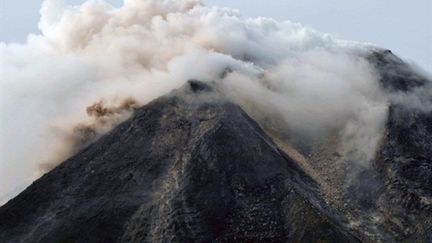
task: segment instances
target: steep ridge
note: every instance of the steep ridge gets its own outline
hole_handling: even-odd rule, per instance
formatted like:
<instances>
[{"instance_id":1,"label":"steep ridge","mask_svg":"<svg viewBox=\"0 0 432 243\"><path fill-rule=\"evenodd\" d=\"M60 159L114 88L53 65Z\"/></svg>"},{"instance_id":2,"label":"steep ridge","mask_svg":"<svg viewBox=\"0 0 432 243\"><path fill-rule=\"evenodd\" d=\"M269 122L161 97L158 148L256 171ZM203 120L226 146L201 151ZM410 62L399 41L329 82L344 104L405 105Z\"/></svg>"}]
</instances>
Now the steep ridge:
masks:
<instances>
[{"instance_id":1,"label":"steep ridge","mask_svg":"<svg viewBox=\"0 0 432 243\"><path fill-rule=\"evenodd\" d=\"M236 105L226 101L214 90L203 83L192 81L184 87L137 110L134 116L35 182L18 196L0 208L0 242L210 242L232 242L245 241L264 242L358 242L357 238L346 230L342 219L333 211L327 208L320 198L317 185L289 156L282 152L254 121Z\"/></svg>"},{"instance_id":2,"label":"steep ridge","mask_svg":"<svg viewBox=\"0 0 432 243\"><path fill-rule=\"evenodd\" d=\"M337 133L315 144L306 144L309 149L295 148L295 144L290 144L290 137L284 137L276 131L265 128L267 132L281 149L291 157L310 176L318 183L320 194L326 202L328 206L344 216L349 223L349 228L364 242L432 242L432 125L432 110L430 106L432 99L432 82L426 77L388 50L380 49L373 49L366 58L375 68L379 77L380 84L389 97L389 111L384 133L375 157L370 166L360 166L337 151L343 141Z\"/></svg>"},{"instance_id":3,"label":"steep ridge","mask_svg":"<svg viewBox=\"0 0 432 243\"><path fill-rule=\"evenodd\" d=\"M242 242L246 241L271 242L432 242L432 109L427 107L431 100L431 82L387 50L374 50L367 58L379 74L382 88L391 97L385 130L375 157L370 166L358 166L337 150L342 141L336 132L316 144L307 144L308 149L297 148L288 138L263 124L259 125L238 106L224 97L217 84L189 81L184 87L156 100L137 110L131 118L35 182L21 194L0 208L0 242L192 242ZM405 98L414 102L399 102Z\"/></svg>"},{"instance_id":4,"label":"steep ridge","mask_svg":"<svg viewBox=\"0 0 432 243\"><path fill-rule=\"evenodd\" d=\"M377 201L378 207L383 214L383 223L386 229L396 236L395 240L407 242L432 242L432 108L427 106L432 99L431 81L416 72L408 65L389 51L385 51L372 55L371 59L381 74L381 82L388 91L415 97L419 104L414 105L400 103L395 101L390 104L389 114L386 127L386 131L381 148L378 152L375 165L384 182L383 191Z\"/></svg>"},{"instance_id":5,"label":"steep ridge","mask_svg":"<svg viewBox=\"0 0 432 243\"><path fill-rule=\"evenodd\" d=\"M390 99L386 128L374 160L370 166L358 166L340 153L338 149L341 143L341 138L336 133L317 144L311 145L312 149L306 154L301 154L301 148L298 149L289 144L289 138L280 137L273 131L268 132L280 148L295 159L301 168L317 182L322 196L328 205L343 215L350 223L351 230L364 242L432 242L432 112L425 105L431 101L431 82L388 50L374 50L367 58L376 69L380 77L380 82L383 88L392 99ZM412 99L417 102L400 102L400 97Z\"/></svg>"}]
</instances>

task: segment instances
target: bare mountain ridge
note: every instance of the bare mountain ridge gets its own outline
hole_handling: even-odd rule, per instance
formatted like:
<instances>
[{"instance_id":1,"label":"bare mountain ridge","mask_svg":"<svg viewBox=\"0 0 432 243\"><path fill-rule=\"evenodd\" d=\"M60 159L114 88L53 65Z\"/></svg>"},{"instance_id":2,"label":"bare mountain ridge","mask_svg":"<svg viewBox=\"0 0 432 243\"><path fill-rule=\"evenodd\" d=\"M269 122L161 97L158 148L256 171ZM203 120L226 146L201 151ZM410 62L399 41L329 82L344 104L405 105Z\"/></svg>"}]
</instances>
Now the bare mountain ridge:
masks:
<instances>
[{"instance_id":1,"label":"bare mountain ridge","mask_svg":"<svg viewBox=\"0 0 432 243\"><path fill-rule=\"evenodd\" d=\"M195 97L207 89L202 83L190 82L187 87L168 96L160 98L137 111L133 117L34 183L20 195L0 209L0 240L48 242L68 241L77 242L123 242L212 241L259 240L278 241L297 240L356 241L352 235L336 224L309 201L316 189L315 183L297 167L295 163L280 150L252 119L237 106L223 101L207 102L194 102Z\"/></svg>"},{"instance_id":2,"label":"bare mountain ridge","mask_svg":"<svg viewBox=\"0 0 432 243\"><path fill-rule=\"evenodd\" d=\"M432 174L431 164L432 126L432 113L392 102L383 140L372 167L360 170L348 184L345 171L347 164L334 149L335 138L305 154L282 137L262 128L239 107L217 94L217 87L191 80L187 85L138 109L132 117L35 182L18 196L0 208L0 241L13 242L250 242L430 242L432 238L431 226ZM374 51L368 60L375 65L381 76L381 83L388 93L415 92L420 87L429 86L430 81L415 72L405 63L388 51ZM334 188L334 194L325 194L328 189Z\"/></svg>"}]
</instances>

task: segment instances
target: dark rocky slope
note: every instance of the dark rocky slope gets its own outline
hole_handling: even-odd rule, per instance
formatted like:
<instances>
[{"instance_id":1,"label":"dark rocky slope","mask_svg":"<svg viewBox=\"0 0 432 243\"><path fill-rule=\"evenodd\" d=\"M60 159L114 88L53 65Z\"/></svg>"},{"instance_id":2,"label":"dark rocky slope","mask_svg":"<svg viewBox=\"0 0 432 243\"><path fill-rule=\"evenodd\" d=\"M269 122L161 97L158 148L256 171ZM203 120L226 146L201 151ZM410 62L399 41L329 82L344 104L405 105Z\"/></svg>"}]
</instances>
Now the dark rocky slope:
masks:
<instances>
[{"instance_id":1,"label":"dark rocky slope","mask_svg":"<svg viewBox=\"0 0 432 243\"><path fill-rule=\"evenodd\" d=\"M332 135L320 144L307 144L307 153L264 124L260 124L266 132L239 107L223 98L216 88L196 81L189 82L186 86L137 110L134 116L35 182L21 194L0 208L0 242L360 242L408 242L431 243L432 238L432 108L424 106L431 98L431 82L389 51L375 49L367 58L377 69L383 89L391 97L386 129L375 159L369 167L353 168L353 164L337 151L340 138ZM402 96L415 103L399 101Z\"/></svg>"},{"instance_id":2,"label":"dark rocky slope","mask_svg":"<svg viewBox=\"0 0 432 243\"><path fill-rule=\"evenodd\" d=\"M375 65L381 76L381 82L388 92L398 95L402 93L406 96L415 97L418 103L413 104L394 101L390 104L385 136L381 147L377 155L375 165L381 176L384 183L382 193L377 201L377 206L384 216L384 228L395 236L394 240L408 242L432 242L432 107L426 106L432 99L432 89L430 80L412 70L410 66L394 55L389 51L382 51L371 56L371 60Z\"/></svg>"},{"instance_id":3,"label":"dark rocky slope","mask_svg":"<svg viewBox=\"0 0 432 243\"><path fill-rule=\"evenodd\" d=\"M324 204L319 200L316 183L299 168L294 161L281 151L254 121L237 106L219 99L208 98L203 102L201 96L213 95L210 87L198 82L190 82L187 87L170 95L158 99L137 111L133 117L35 182L21 194L0 208L0 242L233 242L357 242L358 240L341 225L335 213L324 209Z\"/></svg>"},{"instance_id":4,"label":"dark rocky slope","mask_svg":"<svg viewBox=\"0 0 432 243\"><path fill-rule=\"evenodd\" d=\"M352 162L337 150L343 141L336 135L325 139L319 144L311 146L311 151L300 153L301 149L289 144L289 138L274 136L274 140L280 148L292 157L299 158L295 161L318 183L322 196L328 205L340 213L349 221L352 232L364 242L415 242L428 243L432 242L432 107L428 107L432 98L432 92L431 81L414 70L407 64L387 50L376 50L368 56L368 60L376 69L380 77L380 84L389 97L389 111L384 133L374 161L368 166L359 166Z\"/></svg>"}]
</instances>

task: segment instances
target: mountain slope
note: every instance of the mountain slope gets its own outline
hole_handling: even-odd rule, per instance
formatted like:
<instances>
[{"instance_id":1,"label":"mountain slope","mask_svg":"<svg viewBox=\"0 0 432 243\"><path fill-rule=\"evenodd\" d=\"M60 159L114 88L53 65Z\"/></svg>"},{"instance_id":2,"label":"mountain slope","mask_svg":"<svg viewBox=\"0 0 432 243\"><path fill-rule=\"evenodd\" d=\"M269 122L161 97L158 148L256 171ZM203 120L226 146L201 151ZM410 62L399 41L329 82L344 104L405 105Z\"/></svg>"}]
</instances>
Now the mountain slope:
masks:
<instances>
[{"instance_id":1,"label":"mountain slope","mask_svg":"<svg viewBox=\"0 0 432 243\"><path fill-rule=\"evenodd\" d=\"M318 195L316 183L299 168L294 161L280 150L255 122L237 106L214 96L215 91L200 82L192 81L183 89L158 99L137 111L134 116L88 147L36 181L22 193L0 208L0 241L65 242L209 242L255 241L292 242L358 242L356 238L344 229L336 215L325 208Z\"/></svg>"},{"instance_id":2,"label":"mountain slope","mask_svg":"<svg viewBox=\"0 0 432 243\"><path fill-rule=\"evenodd\" d=\"M368 166L360 166L338 151L343 141L337 132L319 140L318 144L307 144L307 151L290 142L290 138L266 125L265 121L259 125L238 106L225 97L217 84L189 81L184 87L156 100L137 110L132 117L35 182L18 196L0 208L0 242L238 242L412 242L427 243L432 241L432 110L426 105L431 103L431 82L387 50L374 50L367 58L380 76L380 85L389 98L387 122L374 160Z\"/></svg>"},{"instance_id":3,"label":"mountain slope","mask_svg":"<svg viewBox=\"0 0 432 243\"><path fill-rule=\"evenodd\" d=\"M376 203L379 209L384 215L382 224L393 234L398 241L411 242L432 242L432 111L428 105L432 99L432 83L425 77L417 73L408 65L389 51L385 51L374 55L372 59L380 73L383 86L387 88L388 92L393 92L399 95L403 93L405 97L415 98L415 102L403 102L393 101L390 105L385 134L382 145L378 151L375 166L383 179L384 184L382 192Z\"/></svg>"}]
</instances>

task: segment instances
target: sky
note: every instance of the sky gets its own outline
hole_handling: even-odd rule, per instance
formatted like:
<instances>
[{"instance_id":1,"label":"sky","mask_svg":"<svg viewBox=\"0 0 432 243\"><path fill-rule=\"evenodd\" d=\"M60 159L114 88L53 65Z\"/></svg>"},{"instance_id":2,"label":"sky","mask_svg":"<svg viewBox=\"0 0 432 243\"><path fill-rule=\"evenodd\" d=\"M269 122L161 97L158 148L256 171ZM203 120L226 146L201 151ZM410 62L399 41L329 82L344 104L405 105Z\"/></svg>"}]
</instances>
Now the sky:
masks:
<instances>
[{"instance_id":1,"label":"sky","mask_svg":"<svg viewBox=\"0 0 432 243\"><path fill-rule=\"evenodd\" d=\"M399 0L329 0L325 1L319 0L229 0L204 0L205 4L238 9L246 17L252 17L261 16L274 18L278 20L287 20L301 23L322 32L329 33L338 38L373 43L391 50L406 60L416 64L429 73L432 73L432 0L417 0L413 1ZM29 33L39 33L37 26L39 15L39 9L43 0L0 0L0 42L24 42ZM79 4L84 0L62 0L68 4ZM122 0L107 0L114 5L120 7Z\"/></svg>"}]
</instances>

